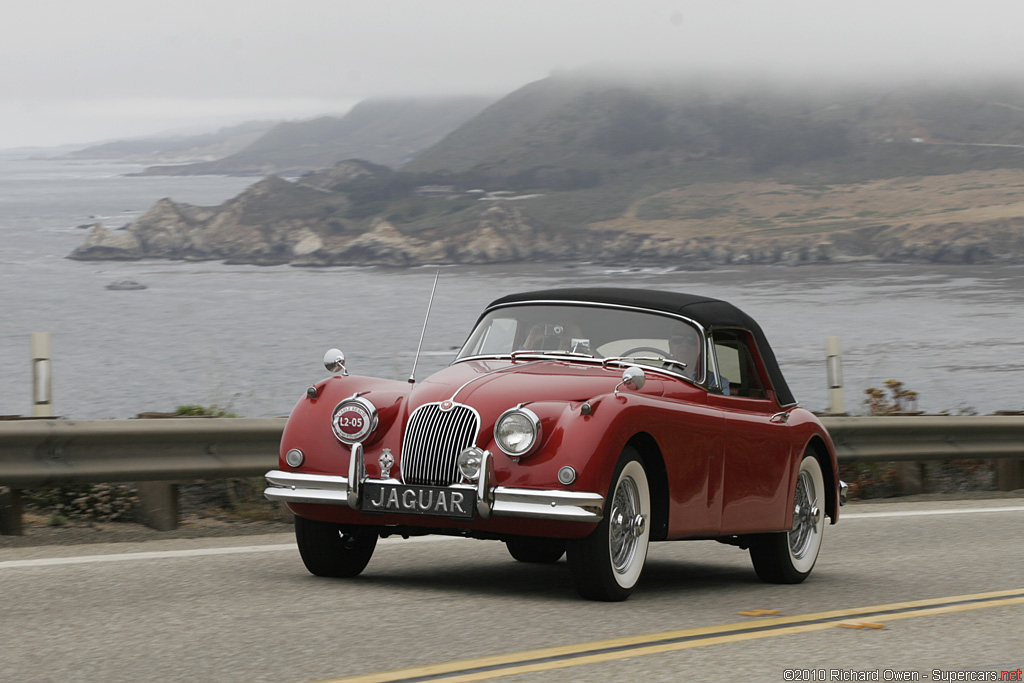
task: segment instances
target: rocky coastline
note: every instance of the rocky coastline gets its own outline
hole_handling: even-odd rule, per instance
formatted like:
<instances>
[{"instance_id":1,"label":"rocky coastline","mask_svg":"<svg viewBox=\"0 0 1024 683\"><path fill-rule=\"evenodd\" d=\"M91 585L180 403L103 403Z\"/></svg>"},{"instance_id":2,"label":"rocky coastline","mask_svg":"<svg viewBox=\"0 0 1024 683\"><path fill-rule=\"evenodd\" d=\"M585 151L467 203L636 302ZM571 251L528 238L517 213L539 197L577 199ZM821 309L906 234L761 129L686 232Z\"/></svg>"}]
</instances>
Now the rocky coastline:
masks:
<instances>
[{"instance_id":1,"label":"rocky coastline","mask_svg":"<svg viewBox=\"0 0 1024 683\"><path fill-rule=\"evenodd\" d=\"M979 223L954 223L919 225L885 225L775 236L749 234L727 237L680 237L634 229L626 231L588 229L561 232L534 219L522 207L522 203L497 201L455 218L442 229L412 231L380 217L358 227L340 222L321 209L268 215L266 207L287 199L300 206L313 205L301 193L316 193L317 202L330 192L269 176L219 207L197 207L163 198L135 222L115 231L99 223L93 226L84 241L68 258L85 261L160 259L195 261L217 260L235 264L282 265L313 267L364 265L406 267L434 264L490 264L515 262L584 261L615 264L658 265L697 269L734 265L794 265L840 263L860 260L907 263L975 264L1024 264L1024 218L1006 218Z\"/></svg>"}]
</instances>

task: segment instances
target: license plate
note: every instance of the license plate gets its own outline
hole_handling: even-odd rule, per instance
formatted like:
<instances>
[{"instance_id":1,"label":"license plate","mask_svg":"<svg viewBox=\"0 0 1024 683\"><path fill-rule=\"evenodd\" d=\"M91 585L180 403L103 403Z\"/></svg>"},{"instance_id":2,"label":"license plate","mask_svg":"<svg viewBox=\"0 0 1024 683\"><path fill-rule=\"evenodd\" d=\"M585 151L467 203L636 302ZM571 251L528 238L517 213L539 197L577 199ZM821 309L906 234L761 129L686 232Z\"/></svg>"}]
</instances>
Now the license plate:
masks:
<instances>
[{"instance_id":1,"label":"license plate","mask_svg":"<svg viewBox=\"0 0 1024 683\"><path fill-rule=\"evenodd\" d=\"M473 518L476 501L476 491L471 489L453 489L445 487L423 486L412 486L364 482L362 486L362 510L366 512L414 514L466 519Z\"/></svg>"}]
</instances>

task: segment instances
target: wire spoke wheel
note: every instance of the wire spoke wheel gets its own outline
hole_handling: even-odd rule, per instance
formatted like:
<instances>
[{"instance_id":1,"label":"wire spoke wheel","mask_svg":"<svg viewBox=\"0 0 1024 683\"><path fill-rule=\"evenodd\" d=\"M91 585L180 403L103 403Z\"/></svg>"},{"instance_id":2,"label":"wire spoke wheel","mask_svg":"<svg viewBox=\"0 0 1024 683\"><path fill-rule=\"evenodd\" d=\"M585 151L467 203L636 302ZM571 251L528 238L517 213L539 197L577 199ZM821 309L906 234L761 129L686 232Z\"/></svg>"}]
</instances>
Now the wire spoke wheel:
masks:
<instances>
[{"instance_id":1,"label":"wire spoke wheel","mask_svg":"<svg viewBox=\"0 0 1024 683\"><path fill-rule=\"evenodd\" d=\"M808 471L802 470L798 479L795 497L794 514L794 524L788 535L791 554L798 559L803 559L811 546L815 535L820 533L819 526L821 522L818 501L819 492L815 490L812 478Z\"/></svg>"},{"instance_id":2,"label":"wire spoke wheel","mask_svg":"<svg viewBox=\"0 0 1024 683\"><path fill-rule=\"evenodd\" d=\"M774 583L800 583L809 575L815 564L820 548L825 524L821 503L825 492L824 479L820 464L813 455L804 455L797 478L793 502L793 522L790 530L782 533L759 534L751 539L750 554L756 573L762 581Z\"/></svg>"},{"instance_id":3,"label":"wire spoke wheel","mask_svg":"<svg viewBox=\"0 0 1024 683\"><path fill-rule=\"evenodd\" d=\"M639 498L636 482L632 479L623 479L616 490L610 521L609 543L613 569L620 574L626 572L634 559L639 542L638 537L644 526L644 519L641 513Z\"/></svg>"},{"instance_id":4,"label":"wire spoke wheel","mask_svg":"<svg viewBox=\"0 0 1024 683\"><path fill-rule=\"evenodd\" d=\"M605 516L595 530L587 537L570 541L567 546L568 561L576 588L583 597L594 600L619 601L628 598L638 582L645 563L649 542L652 506L650 489L646 469L637 451L630 446L623 451L615 471L607 500Z\"/></svg>"}]
</instances>

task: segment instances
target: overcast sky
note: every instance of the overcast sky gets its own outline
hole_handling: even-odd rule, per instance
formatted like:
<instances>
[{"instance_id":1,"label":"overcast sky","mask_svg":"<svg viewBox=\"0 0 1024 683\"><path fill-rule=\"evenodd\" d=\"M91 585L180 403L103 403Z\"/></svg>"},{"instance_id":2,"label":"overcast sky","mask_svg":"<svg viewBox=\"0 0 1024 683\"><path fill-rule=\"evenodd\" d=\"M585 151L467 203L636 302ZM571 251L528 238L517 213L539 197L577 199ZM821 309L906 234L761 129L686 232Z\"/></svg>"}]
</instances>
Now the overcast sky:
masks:
<instances>
[{"instance_id":1,"label":"overcast sky","mask_svg":"<svg viewBox=\"0 0 1024 683\"><path fill-rule=\"evenodd\" d=\"M923 74L1024 74L1024 3L1015 0L956 2L932 0L501 0L6 0L0 25L0 148L77 143L141 135L188 126L213 126L253 119L302 118L345 111L360 99L377 95L432 94L504 94L557 70L603 64L676 66L805 76Z\"/></svg>"}]
</instances>

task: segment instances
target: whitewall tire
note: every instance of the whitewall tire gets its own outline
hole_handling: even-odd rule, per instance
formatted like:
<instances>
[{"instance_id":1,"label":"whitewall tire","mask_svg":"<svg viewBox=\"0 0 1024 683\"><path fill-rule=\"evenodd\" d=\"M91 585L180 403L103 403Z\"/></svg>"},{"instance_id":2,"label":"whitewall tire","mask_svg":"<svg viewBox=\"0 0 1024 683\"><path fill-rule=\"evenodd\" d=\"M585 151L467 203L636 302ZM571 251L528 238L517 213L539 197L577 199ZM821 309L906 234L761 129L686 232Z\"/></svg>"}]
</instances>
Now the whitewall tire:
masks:
<instances>
[{"instance_id":1,"label":"whitewall tire","mask_svg":"<svg viewBox=\"0 0 1024 683\"><path fill-rule=\"evenodd\" d=\"M798 473L793 502L794 515L792 528L787 532L758 535L751 539L750 554L756 573L762 581L773 583L800 583L809 575L817 560L826 523L824 513L826 496L823 474L818 460L812 455L805 455Z\"/></svg>"},{"instance_id":2,"label":"whitewall tire","mask_svg":"<svg viewBox=\"0 0 1024 683\"><path fill-rule=\"evenodd\" d=\"M612 481L605 507L605 515L595 531L585 538L572 541L567 546L568 559L575 586L583 597L594 600L619 601L628 598L637 584L643 571L649 545L652 504L647 474L639 454L628 446L622 453Z\"/></svg>"}]
</instances>

